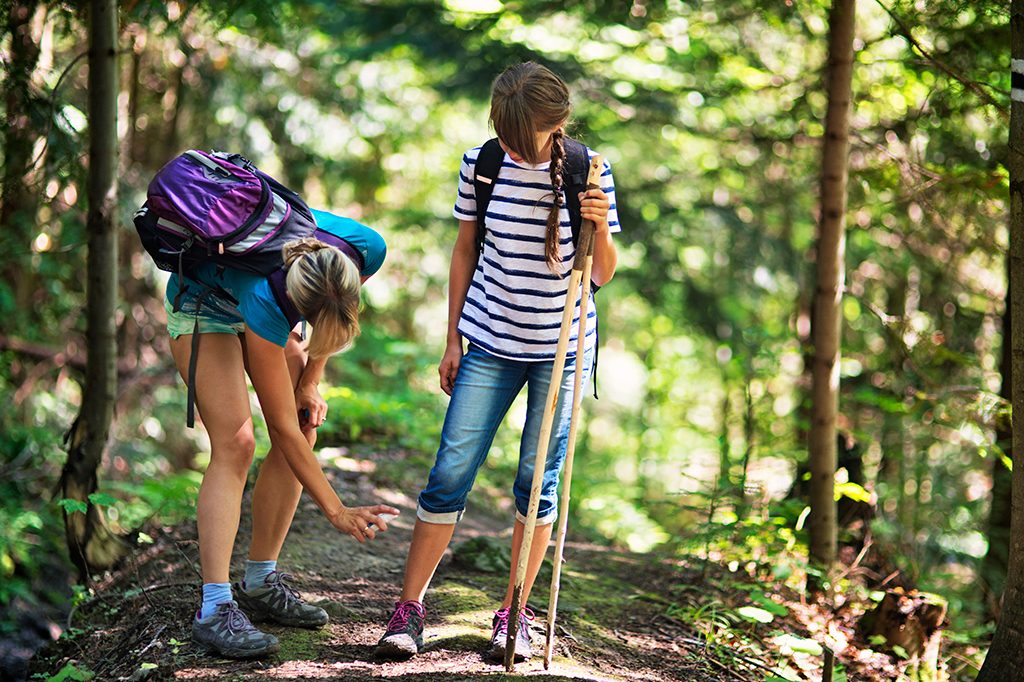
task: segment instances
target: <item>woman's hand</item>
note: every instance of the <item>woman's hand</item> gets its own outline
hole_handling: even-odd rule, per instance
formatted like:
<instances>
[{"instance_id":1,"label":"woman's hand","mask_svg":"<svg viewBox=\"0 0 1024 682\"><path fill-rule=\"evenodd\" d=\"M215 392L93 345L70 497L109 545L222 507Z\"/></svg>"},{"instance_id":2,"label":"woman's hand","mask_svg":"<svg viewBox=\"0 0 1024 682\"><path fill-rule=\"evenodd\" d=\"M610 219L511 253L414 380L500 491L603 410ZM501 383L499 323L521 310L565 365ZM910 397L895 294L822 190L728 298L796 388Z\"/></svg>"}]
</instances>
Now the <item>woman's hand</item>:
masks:
<instances>
[{"instance_id":1,"label":"woman's hand","mask_svg":"<svg viewBox=\"0 0 1024 682\"><path fill-rule=\"evenodd\" d=\"M316 384L310 384L300 383L295 392L295 400L298 412L300 426L303 431L315 429L323 424L326 418L327 410L327 404L320 394Z\"/></svg>"},{"instance_id":2,"label":"woman's hand","mask_svg":"<svg viewBox=\"0 0 1024 682\"><path fill-rule=\"evenodd\" d=\"M463 355L461 340L457 345L452 344L448 344L439 366L440 384L441 389L448 395L451 396L459 369Z\"/></svg>"},{"instance_id":3,"label":"woman's hand","mask_svg":"<svg viewBox=\"0 0 1024 682\"><path fill-rule=\"evenodd\" d=\"M599 233L608 229L608 214L610 206L610 202L606 194L600 189L595 188L579 194L581 202L581 215L584 220L590 220L594 222L595 226L595 231Z\"/></svg>"},{"instance_id":4,"label":"woman's hand","mask_svg":"<svg viewBox=\"0 0 1024 682\"><path fill-rule=\"evenodd\" d=\"M378 532L383 532L387 530L387 522L379 515L389 515L396 516L400 513L398 509L385 505L373 505L361 507L343 507L328 518L337 529L351 536L361 543L374 539Z\"/></svg>"}]
</instances>

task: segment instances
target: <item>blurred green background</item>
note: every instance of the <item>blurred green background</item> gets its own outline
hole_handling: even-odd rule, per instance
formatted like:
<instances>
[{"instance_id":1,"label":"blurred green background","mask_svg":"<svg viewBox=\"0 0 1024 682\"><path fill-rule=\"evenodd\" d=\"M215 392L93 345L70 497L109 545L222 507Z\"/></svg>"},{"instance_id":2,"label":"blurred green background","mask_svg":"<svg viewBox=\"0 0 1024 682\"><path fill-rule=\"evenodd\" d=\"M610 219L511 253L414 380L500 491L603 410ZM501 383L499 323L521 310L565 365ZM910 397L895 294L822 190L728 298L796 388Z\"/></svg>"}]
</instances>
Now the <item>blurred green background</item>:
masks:
<instances>
[{"instance_id":1,"label":"blurred green background","mask_svg":"<svg viewBox=\"0 0 1024 682\"><path fill-rule=\"evenodd\" d=\"M440 2L139 2L121 2L121 274L119 398L110 451L99 476L108 519L126 528L190 518L207 447L202 430L184 429L185 394L171 366L161 311L164 278L142 251L130 222L153 171L186 148L238 150L319 206L376 227L390 244L386 266L366 285L362 338L328 367L330 414L320 444L405 453L383 473L413 492L431 466L446 402L435 380L446 328L446 270L458 223L451 215L461 154L486 139L489 83L508 64L529 58L547 64L569 82L575 107L570 132L607 157L614 169L621 222L619 274L597 297L601 319L600 400L586 399L573 488L573 531L633 550L696 555L726 562L774 563L779 580L802 560L800 517L804 504L791 492L806 454L809 377L805 363L809 331L827 37L827 3L730 1ZM999 396L1007 234L1008 9L1004 2L860 2L854 72L840 425L857 457L839 473L847 497L877 502L870 535L883 564L951 600L952 631L969 640L987 632L998 573L981 579L988 543L993 476L1006 472L996 434L1007 409ZM27 207L0 229L0 337L0 604L20 599L63 603L68 584L59 507L49 498L63 458L61 438L77 412L84 355L85 33L77 2L28 2L37 54L27 80L8 77L3 89L24 104L24 126L5 118L5 182L18 144L28 143ZM516 462L524 405L516 403L477 484L507 494ZM11 55L10 26L0 44Z\"/></svg>"}]
</instances>

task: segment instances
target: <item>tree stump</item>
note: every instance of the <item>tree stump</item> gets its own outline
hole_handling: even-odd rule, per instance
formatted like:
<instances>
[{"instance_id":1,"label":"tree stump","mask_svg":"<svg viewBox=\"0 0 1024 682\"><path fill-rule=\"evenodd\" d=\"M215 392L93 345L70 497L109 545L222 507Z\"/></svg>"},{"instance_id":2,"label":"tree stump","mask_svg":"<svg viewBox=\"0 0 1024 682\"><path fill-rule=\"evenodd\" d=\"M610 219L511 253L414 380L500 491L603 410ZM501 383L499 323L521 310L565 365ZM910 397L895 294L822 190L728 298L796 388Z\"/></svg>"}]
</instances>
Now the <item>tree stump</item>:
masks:
<instances>
[{"instance_id":1,"label":"tree stump","mask_svg":"<svg viewBox=\"0 0 1024 682\"><path fill-rule=\"evenodd\" d=\"M913 682L936 682L938 678L938 656L941 638L941 629L946 623L947 601L939 595L896 587L887 591L878 606L860 619L859 627L862 635L869 640L876 637L884 637L884 647L898 655L905 656L910 662L906 672L907 678Z\"/></svg>"}]
</instances>

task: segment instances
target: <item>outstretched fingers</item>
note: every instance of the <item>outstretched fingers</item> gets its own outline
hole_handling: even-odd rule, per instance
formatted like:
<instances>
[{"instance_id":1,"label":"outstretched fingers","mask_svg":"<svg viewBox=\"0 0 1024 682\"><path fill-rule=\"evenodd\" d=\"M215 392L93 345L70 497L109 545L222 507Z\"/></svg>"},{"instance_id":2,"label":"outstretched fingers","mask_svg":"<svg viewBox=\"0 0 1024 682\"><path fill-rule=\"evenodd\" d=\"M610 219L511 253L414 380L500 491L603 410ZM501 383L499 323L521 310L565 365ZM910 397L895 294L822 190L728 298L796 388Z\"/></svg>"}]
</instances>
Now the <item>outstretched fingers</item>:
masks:
<instances>
[{"instance_id":1,"label":"outstretched fingers","mask_svg":"<svg viewBox=\"0 0 1024 682\"><path fill-rule=\"evenodd\" d=\"M387 520L399 514L399 509L386 505L381 504L353 509L357 527L354 532L350 530L350 534L362 543L368 540L373 540L379 532L384 532L388 529Z\"/></svg>"}]
</instances>

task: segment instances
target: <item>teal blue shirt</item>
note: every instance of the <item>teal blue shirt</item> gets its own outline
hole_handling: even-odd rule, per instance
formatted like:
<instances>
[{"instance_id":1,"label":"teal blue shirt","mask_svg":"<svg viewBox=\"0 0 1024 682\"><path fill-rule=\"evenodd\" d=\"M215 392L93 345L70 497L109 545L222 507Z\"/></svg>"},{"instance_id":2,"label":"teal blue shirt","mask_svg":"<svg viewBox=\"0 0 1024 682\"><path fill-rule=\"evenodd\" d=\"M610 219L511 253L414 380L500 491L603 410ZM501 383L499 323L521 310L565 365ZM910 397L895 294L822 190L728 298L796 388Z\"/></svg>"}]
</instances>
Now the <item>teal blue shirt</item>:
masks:
<instances>
[{"instance_id":1,"label":"teal blue shirt","mask_svg":"<svg viewBox=\"0 0 1024 682\"><path fill-rule=\"evenodd\" d=\"M318 228L344 240L359 252L364 262L360 273L365 277L369 277L378 271L383 264L386 254L386 245L382 236L372 229L350 218L336 215L329 212L312 209L312 213L316 221Z\"/></svg>"},{"instance_id":2,"label":"teal blue shirt","mask_svg":"<svg viewBox=\"0 0 1024 682\"><path fill-rule=\"evenodd\" d=\"M266 277L245 271L219 267L212 263L206 263L196 272L196 279L200 282L223 289L237 301L237 305L214 292L202 301L201 314L205 317L212 317L228 323L240 321L262 338L284 347L291 329L285 314L277 303ZM386 245L382 236L372 229L352 219L317 210L312 210L318 228L344 240L359 253L363 261L360 272L363 277L369 277L379 270L386 256ZM182 296L181 311L194 315L199 293L203 290L203 285L194 283ZM172 302L180 290L178 274L172 274L168 280L166 296Z\"/></svg>"}]
</instances>

